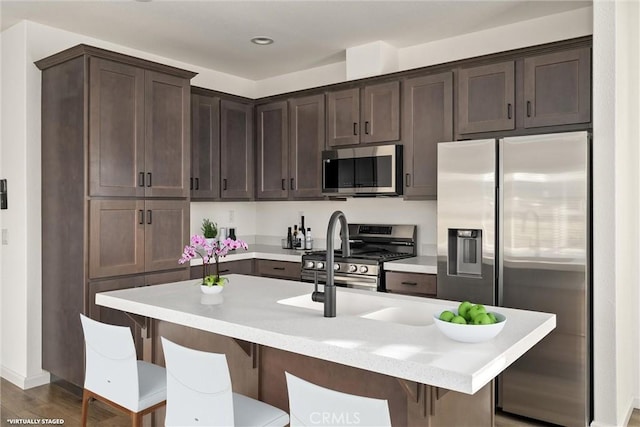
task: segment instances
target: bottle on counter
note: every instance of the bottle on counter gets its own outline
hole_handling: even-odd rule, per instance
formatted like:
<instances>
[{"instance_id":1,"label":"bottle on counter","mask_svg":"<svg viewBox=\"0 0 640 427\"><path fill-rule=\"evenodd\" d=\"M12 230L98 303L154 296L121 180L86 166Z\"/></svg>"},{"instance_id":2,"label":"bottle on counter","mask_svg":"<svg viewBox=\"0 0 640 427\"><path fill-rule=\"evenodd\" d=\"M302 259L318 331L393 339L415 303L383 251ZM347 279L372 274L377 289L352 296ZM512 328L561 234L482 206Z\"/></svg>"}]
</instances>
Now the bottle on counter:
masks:
<instances>
[{"instance_id":1,"label":"bottle on counter","mask_svg":"<svg viewBox=\"0 0 640 427\"><path fill-rule=\"evenodd\" d=\"M299 238L299 243L298 247L301 249L305 249L306 245L305 229L304 216L301 216L300 232L298 236Z\"/></svg>"},{"instance_id":2,"label":"bottle on counter","mask_svg":"<svg viewBox=\"0 0 640 427\"><path fill-rule=\"evenodd\" d=\"M287 249L292 249L293 247L293 241L292 228L290 227L288 227L287 235L287 239L286 244Z\"/></svg>"},{"instance_id":3,"label":"bottle on counter","mask_svg":"<svg viewBox=\"0 0 640 427\"><path fill-rule=\"evenodd\" d=\"M297 248L299 243L298 229L298 225L296 224L294 224L293 239L292 244L293 244L292 248Z\"/></svg>"},{"instance_id":4,"label":"bottle on counter","mask_svg":"<svg viewBox=\"0 0 640 427\"><path fill-rule=\"evenodd\" d=\"M312 250L313 248L313 241L311 235L311 229L307 227L307 231L305 237L305 244L304 248L307 250Z\"/></svg>"}]
</instances>

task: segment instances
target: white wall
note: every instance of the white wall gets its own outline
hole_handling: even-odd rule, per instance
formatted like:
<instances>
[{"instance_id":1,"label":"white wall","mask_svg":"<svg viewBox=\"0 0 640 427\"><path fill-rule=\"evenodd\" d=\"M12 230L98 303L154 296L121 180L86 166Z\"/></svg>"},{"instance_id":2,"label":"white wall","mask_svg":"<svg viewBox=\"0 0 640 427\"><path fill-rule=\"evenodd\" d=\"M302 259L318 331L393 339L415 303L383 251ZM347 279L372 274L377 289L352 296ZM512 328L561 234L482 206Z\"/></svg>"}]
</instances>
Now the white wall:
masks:
<instances>
[{"instance_id":1,"label":"white wall","mask_svg":"<svg viewBox=\"0 0 640 427\"><path fill-rule=\"evenodd\" d=\"M200 233L200 226L203 218L209 218L221 227L235 227L237 235L251 243L256 239L258 243L262 243L279 245L282 238L286 237L287 227L299 223L301 213L305 218L305 227L310 227L316 248L324 248L326 237L326 227L331 214L336 210L344 211L349 223L417 224L418 228L418 255L435 255L436 237L436 201L405 201L400 198L350 198L345 201L324 201L248 202L199 202L191 204L191 233ZM234 219L230 221L230 210L232 213Z\"/></svg>"},{"instance_id":2,"label":"white wall","mask_svg":"<svg viewBox=\"0 0 640 427\"><path fill-rule=\"evenodd\" d=\"M640 329L635 313L640 302L640 229L637 224L640 219L639 200L637 196L640 185L640 151L639 147L640 135L640 68L639 63L640 43L640 32L638 28L640 21L640 3L635 1L617 2L615 12L616 34L615 80L616 148L616 203L616 232L618 237L616 252L616 271L618 272L616 321L618 326L617 385L619 398L617 404L617 421L628 421L630 411L639 395L640 370L639 341L633 338L638 337Z\"/></svg>"},{"instance_id":3,"label":"white wall","mask_svg":"<svg viewBox=\"0 0 640 427\"><path fill-rule=\"evenodd\" d=\"M472 57L578 37L592 35L592 7L586 7L580 9L486 30L438 41L398 49L398 71L444 63ZM256 98L346 81L349 65L347 61L257 81L254 94ZM360 69L358 64L354 67Z\"/></svg>"},{"instance_id":4,"label":"white wall","mask_svg":"<svg viewBox=\"0 0 640 427\"><path fill-rule=\"evenodd\" d=\"M594 6L594 43L593 96L594 144L593 148L594 250L594 381L595 415L593 425L624 425L638 392L638 330L640 326L636 313L639 299L639 268L640 250L638 246L640 209L638 203L639 174L638 127L638 80L640 76L638 65L638 4L619 2L595 1Z\"/></svg>"}]
</instances>

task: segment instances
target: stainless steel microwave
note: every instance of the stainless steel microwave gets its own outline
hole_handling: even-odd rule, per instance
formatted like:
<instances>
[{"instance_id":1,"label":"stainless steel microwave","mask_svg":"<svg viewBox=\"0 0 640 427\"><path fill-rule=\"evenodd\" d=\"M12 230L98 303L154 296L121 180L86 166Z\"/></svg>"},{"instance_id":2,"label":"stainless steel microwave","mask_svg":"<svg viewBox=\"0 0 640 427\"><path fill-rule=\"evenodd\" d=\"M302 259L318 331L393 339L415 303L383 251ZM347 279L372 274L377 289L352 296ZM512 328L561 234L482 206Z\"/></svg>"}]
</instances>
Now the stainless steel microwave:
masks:
<instances>
[{"instance_id":1,"label":"stainless steel microwave","mask_svg":"<svg viewBox=\"0 0 640 427\"><path fill-rule=\"evenodd\" d=\"M368 196L384 195L388 196L401 195L403 190L402 181L402 145L395 145L369 146L364 146L352 148L345 148L323 151L322 156L322 163L323 194L329 195L354 196Z\"/></svg>"}]
</instances>

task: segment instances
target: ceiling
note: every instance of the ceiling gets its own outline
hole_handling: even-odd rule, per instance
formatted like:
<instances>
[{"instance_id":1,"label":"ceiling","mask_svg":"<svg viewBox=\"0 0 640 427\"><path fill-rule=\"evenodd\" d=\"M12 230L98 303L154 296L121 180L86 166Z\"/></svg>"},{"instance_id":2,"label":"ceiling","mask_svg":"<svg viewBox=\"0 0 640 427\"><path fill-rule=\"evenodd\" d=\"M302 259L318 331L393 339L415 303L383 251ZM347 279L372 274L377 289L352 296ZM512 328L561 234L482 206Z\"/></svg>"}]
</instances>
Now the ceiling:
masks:
<instances>
[{"instance_id":1,"label":"ceiling","mask_svg":"<svg viewBox=\"0 0 640 427\"><path fill-rule=\"evenodd\" d=\"M168 0L136 1L130 0L18 1L0 0L1 30L6 29L23 19L85 35L176 60L253 80L257 80L342 61L347 48L381 40L400 48L584 7L592 5L592 1L523 1L519 0L467 1L327 1L273 0L251 1L204 1ZM258 46L248 42L253 36L269 36L276 41L272 45Z\"/></svg>"}]
</instances>

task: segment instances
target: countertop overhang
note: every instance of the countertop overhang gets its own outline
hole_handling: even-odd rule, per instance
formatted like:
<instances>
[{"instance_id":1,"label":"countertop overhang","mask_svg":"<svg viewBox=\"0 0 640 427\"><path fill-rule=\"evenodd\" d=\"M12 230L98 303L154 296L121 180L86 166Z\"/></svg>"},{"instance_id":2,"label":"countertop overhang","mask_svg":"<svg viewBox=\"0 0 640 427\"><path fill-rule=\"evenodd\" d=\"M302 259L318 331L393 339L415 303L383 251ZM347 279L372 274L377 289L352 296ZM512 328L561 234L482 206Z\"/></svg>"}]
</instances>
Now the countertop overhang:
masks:
<instances>
[{"instance_id":1,"label":"countertop overhang","mask_svg":"<svg viewBox=\"0 0 640 427\"><path fill-rule=\"evenodd\" d=\"M496 307L487 307L491 311L502 313L507 317L507 323L499 336L484 343L469 344L456 342L443 335L432 322L422 327L365 318L361 314L341 314L341 300L363 299L372 310L390 307L423 312L429 316L457 306L457 302L372 292L341 288L337 289L337 318L324 318L321 303L314 309L282 304L277 301L304 295L311 295L314 286L308 283L240 275L228 275L229 283L220 295L205 295L200 290L199 280L194 280L101 293L96 294L96 304L151 318L161 320L308 356L464 393L472 394L479 390L555 328L556 316L552 314Z\"/></svg>"}]
</instances>

